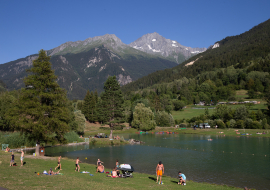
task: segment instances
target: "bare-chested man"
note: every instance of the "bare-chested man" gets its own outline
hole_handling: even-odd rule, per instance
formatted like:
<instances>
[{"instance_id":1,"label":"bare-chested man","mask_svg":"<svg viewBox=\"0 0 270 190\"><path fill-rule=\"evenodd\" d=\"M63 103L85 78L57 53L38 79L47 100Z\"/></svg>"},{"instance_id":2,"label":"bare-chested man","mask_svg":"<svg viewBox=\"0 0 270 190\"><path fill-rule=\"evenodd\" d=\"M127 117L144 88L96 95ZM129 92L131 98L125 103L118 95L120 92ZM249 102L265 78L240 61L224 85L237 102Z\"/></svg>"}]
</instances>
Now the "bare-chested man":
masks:
<instances>
[{"instance_id":1,"label":"bare-chested man","mask_svg":"<svg viewBox=\"0 0 270 190\"><path fill-rule=\"evenodd\" d=\"M158 178L160 175L160 180L159 184L161 184L162 175L164 174L164 166L160 160L159 165L158 163L156 168L157 180L157 184L158 182Z\"/></svg>"},{"instance_id":2,"label":"bare-chested man","mask_svg":"<svg viewBox=\"0 0 270 190\"><path fill-rule=\"evenodd\" d=\"M59 156L58 159L58 164L56 168L55 167L55 171L59 166L61 171L62 170L61 167L61 162L60 164L61 158L61 156Z\"/></svg>"},{"instance_id":3,"label":"bare-chested man","mask_svg":"<svg viewBox=\"0 0 270 190\"><path fill-rule=\"evenodd\" d=\"M75 171L78 170L78 173L80 169L79 162L81 162L79 159L79 157L77 157L75 167L76 165Z\"/></svg>"},{"instance_id":4,"label":"bare-chested man","mask_svg":"<svg viewBox=\"0 0 270 190\"><path fill-rule=\"evenodd\" d=\"M98 172L103 173L104 173L104 166L100 163L99 162L96 173Z\"/></svg>"},{"instance_id":5,"label":"bare-chested man","mask_svg":"<svg viewBox=\"0 0 270 190\"><path fill-rule=\"evenodd\" d=\"M21 166L23 166L24 153L22 148L21 150L21 157L20 158L21 162Z\"/></svg>"}]
</instances>

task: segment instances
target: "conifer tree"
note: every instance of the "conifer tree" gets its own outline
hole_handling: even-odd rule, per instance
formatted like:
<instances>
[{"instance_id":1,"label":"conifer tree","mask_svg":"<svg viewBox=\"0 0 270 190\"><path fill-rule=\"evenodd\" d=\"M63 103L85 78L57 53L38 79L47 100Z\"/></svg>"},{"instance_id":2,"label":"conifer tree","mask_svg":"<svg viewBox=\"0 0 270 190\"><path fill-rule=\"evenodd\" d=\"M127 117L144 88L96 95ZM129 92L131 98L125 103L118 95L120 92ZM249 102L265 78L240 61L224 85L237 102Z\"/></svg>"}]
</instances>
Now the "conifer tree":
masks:
<instances>
[{"instance_id":1,"label":"conifer tree","mask_svg":"<svg viewBox=\"0 0 270 190\"><path fill-rule=\"evenodd\" d=\"M90 116L90 109L91 99L91 95L89 91L90 90L88 90L85 96L84 101L82 108L82 112L85 116L86 120L88 120L89 122Z\"/></svg>"},{"instance_id":2,"label":"conifer tree","mask_svg":"<svg viewBox=\"0 0 270 190\"><path fill-rule=\"evenodd\" d=\"M120 86L115 76L109 76L104 85L104 93L102 93L101 98L101 106L99 110L99 116L100 114L103 120L110 126L111 130L109 138L112 138L112 135L114 127L115 126L120 123L123 122L123 104L124 102L122 92L120 89Z\"/></svg>"},{"instance_id":3,"label":"conifer tree","mask_svg":"<svg viewBox=\"0 0 270 190\"><path fill-rule=\"evenodd\" d=\"M90 94L90 105L89 120L90 122L94 122L96 119L96 99L92 91Z\"/></svg>"},{"instance_id":4,"label":"conifer tree","mask_svg":"<svg viewBox=\"0 0 270 190\"><path fill-rule=\"evenodd\" d=\"M26 71L32 73L24 79L25 87L21 90L21 94L16 104L6 114L9 119L11 125L16 130L20 131L29 135L28 137L37 141L36 154L39 155L39 142L65 142L64 134L69 130L68 124L69 122L69 117L68 102L65 91L59 87L56 81L57 77L55 75L53 70L51 69L50 56L47 56L45 50L39 50L39 57L33 61L33 67Z\"/></svg>"}]
</instances>

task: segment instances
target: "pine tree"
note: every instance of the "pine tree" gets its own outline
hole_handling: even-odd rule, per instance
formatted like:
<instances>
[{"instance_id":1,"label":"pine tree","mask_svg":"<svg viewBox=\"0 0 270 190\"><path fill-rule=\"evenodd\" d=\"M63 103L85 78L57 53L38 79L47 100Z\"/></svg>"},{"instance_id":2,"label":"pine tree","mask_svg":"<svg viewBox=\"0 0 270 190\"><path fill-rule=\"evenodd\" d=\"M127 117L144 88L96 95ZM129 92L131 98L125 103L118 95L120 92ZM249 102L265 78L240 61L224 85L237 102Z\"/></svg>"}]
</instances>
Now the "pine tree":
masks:
<instances>
[{"instance_id":1,"label":"pine tree","mask_svg":"<svg viewBox=\"0 0 270 190\"><path fill-rule=\"evenodd\" d=\"M69 122L69 118L68 101L66 97L66 92L60 88L56 81L57 78L51 68L50 58L44 50L40 50L38 58L33 61L33 67L26 71L32 73L25 78L24 81L26 87L21 90L21 95L15 105L6 114L9 119L10 123L14 129L20 131L29 135L29 138L37 141L36 154L39 155L39 142L65 142L64 134L69 130L68 124Z\"/></svg>"},{"instance_id":2,"label":"pine tree","mask_svg":"<svg viewBox=\"0 0 270 190\"><path fill-rule=\"evenodd\" d=\"M96 101L95 101L96 99L92 91L90 94L90 105L89 120L90 122L94 122L96 119Z\"/></svg>"},{"instance_id":3,"label":"pine tree","mask_svg":"<svg viewBox=\"0 0 270 190\"><path fill-rule=\"evenodd\" d=\"M123 122L123 104L124 102L122 92L121 92L119 83L117 81L115 76L109 76L104 85L104 92L101 96L101 106L99 110L99 116L100 114L103 120L110 126L111 130L109 138L112 138L113 128L118 124L122 122Z\"/></svg>"},{"instance_id":4,"label":"pine tree","mask_svg":"<svg viewBox=\"0 0 270 190\"><path fill-rule=\"evenodd\" d=\"M89 91L90 90L88 90L85 96L84 101L82 108L82 112L85 116L86 120L88 120L89 122L90 116L90 109L91 99L91 95Z\"/></svg>"}]
</instances>

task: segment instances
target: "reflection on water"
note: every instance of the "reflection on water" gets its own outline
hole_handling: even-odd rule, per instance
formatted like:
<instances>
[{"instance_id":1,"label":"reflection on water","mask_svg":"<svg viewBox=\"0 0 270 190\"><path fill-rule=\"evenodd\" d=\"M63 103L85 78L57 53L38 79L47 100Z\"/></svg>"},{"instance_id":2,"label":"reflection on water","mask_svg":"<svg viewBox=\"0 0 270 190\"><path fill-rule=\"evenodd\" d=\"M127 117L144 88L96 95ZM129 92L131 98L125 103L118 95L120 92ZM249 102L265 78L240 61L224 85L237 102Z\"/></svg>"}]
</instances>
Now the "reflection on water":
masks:
<instances>
[{"instance_id":1,"label":"reflection on water","mask_svg":"<svg viewBox=\"0 0 270 190\"><path fill-rule=\"evenodd\" d=\"M69 146L46 148L46 155L55 156L61 155L70 158L80 157L80 159L87 163L96 164L98 157L104 162L105 168L113 168L117 158L121 164L126 163L131 164L137 172L155 174L155 169L158 162L163 161L165 168L165 175L176 177L179 170L186 175L188 180L221 184L226 184L241 187L247 186L258 189L270 189L270 149L269 138L261 138L239 137L191 135L171 134L158 135L154 134L134 134L130 135L123 135L126 139L131 138L137 139L145 142L145 145L102 146L104 147L87 145ZM214 141L207 141L211 138Z\"/></svg>"}]
</instances>

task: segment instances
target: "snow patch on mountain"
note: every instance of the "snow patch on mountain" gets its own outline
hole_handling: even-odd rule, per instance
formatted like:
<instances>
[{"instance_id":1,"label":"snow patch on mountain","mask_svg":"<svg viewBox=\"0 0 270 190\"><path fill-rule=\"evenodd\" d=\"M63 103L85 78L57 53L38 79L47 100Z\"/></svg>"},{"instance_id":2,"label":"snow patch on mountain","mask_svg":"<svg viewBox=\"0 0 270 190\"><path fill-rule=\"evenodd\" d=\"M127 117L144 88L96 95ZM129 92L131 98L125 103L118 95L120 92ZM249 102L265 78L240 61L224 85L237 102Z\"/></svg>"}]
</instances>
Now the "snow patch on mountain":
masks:
<instances>
[{"instance_id":1,"label":"snow patch on mountain","mask_svg":"<svg viewBox=\"0 0 270 190\"><path fill-rule=\"evenodd\" d=\"M176 41L172 41L172 43L178 43Z\"/></svg>"},{"instance_id":2,"label":"snow patch on mountain","mask_svg":"<svg viewBox=\"0 0 270 190\"><path fill-rule=\"evenodd\" d=\"M219 43L215 43L213 47L211 48L213 49L219 47Z\"/></svg>"},{"instance_id":3,"label":"snow patch on mountain","mask_svg":"<svg viewBox=\"0 0 270 190\"><path fill-rule=\"evenodd\" d=\"M152 39L153 42L157 40L156 39Z\"/></svg>"},{"instance_id":4,"label":"snow patch on mountain","mask_svg":"<svg viewBox=\"0 0 270 190\"><path fill-rule=\"evenodd\" d=\"M172 46L177 47L179 47L177 45L173 44L172 45Z\"/></svg>"}]
</instances>

